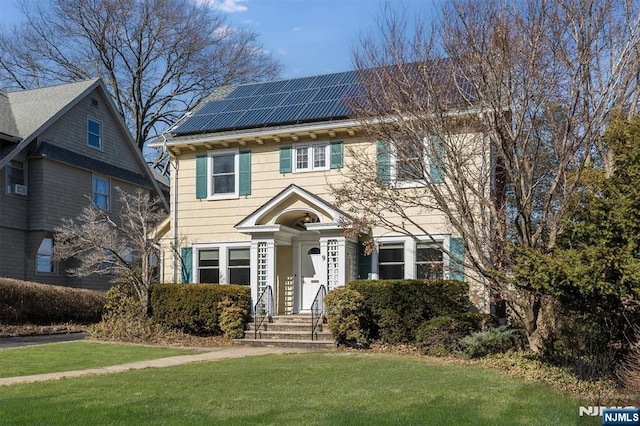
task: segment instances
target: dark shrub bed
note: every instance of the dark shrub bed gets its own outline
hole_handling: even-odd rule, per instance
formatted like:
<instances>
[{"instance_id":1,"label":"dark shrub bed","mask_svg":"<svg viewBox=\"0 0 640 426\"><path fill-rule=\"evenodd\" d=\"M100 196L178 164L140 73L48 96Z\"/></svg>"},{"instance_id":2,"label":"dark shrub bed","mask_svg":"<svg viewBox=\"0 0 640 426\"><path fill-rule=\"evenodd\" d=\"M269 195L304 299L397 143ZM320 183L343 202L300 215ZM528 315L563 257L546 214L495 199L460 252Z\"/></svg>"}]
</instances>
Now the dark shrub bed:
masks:
<instances>
[{"instance_id":1,"label":"dark shrub bed","mask_svg":"<svg viewBox=\"0 0 640 426\"><path fill-rule=\"evenodd\" d=\"M444 316L454 317L461 316L469 310L468 289L468 284L458 281L438 280L360 280L348 283L347 288L354 290L362 295L364 304L371 316L366 323L369 328L364 333L374 340L379 340L383 343L394 344L410 343L415 341L417 328L423 323L435 317Z\"/></svg>"},{"instance_id":2,"label":"dark shrub bed","mask_svg":"<svg viewBox=\"0 0 640 426\"><path fill-rule=\"evenodd\" d=\"M72 322L82 324L86 324L99 322L101 318L105 301L105 294L97 291L49 285L4 278L0 278L0 322L7 324L31 324L46 325L57 323Z\"/></svg>"},{"instance_id":3,"label":"dark shrub bed","mask_svg":"<svg viewBox=\"0 0 640 426\"><path fill-rule=\"evenodd\" d=\"M240 285L190 284L157 284L152 287L151 300L152 317L155 322L167 327L198 335L213 335L220 334L224 331L220 328L221 315L225 305L229 308L229 303L245 311L245 324L249 319L248 314L251 310L251 297L249 287Z\"/></svg>"}]
</instances>

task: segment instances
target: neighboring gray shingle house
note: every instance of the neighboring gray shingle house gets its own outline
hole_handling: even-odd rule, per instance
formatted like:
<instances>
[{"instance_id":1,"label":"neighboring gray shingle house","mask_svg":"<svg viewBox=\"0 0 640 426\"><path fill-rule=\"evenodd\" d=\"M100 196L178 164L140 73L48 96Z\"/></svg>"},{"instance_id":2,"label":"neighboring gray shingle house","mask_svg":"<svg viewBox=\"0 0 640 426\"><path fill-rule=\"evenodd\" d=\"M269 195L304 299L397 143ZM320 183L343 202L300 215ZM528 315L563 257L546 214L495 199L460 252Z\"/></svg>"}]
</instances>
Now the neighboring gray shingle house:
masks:
<instances>
[{"instance_id":1,"label":"neighboring gray shingle house","mask_svg":"<svg viewBox=\"0 0 640 426\"><path fill-rule=\"evenodd\" d=\"M161 196L166 208L168 207L159 187L100 78L86 81L37 89L0 94L0 276L52 284L99 289L107 289L110 285L108 277L94 276L83 278L69 277L65 271L67 264L57 264L51 260L53 232L63 218L74 218L91 200L100 207L116 214L120 209L114 188L119 187L128 192L141 187Z\"/></svg>"}]
</instances>

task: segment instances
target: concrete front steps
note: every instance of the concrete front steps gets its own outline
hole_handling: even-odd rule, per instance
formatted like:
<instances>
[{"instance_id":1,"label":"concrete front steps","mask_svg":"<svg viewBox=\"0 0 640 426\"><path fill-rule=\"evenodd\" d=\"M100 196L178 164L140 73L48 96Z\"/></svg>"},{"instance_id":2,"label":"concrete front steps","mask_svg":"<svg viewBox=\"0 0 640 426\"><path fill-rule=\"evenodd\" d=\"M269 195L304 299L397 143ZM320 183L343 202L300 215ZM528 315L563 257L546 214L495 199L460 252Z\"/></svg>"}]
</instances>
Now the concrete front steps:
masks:
<instances>
[{"instance_id":1,"label":"concrete front steps","mask_svg":"<svg viewBox=\"0 0 640 426\"><path fill-rule=\"evenodd\" d=\"M336 344L331 333L328 329L326 324L318 324L313 341L311 338L312 323L310 314L295 314L291 315L278 315L272 316L270 322L266 319L256 334L253 321L249 324L249 329L245 331L245 337L241 339L234 339L234 345L256 346L279 347L289 347L319 349L334 349Z\"/></svg>"}]
</instances>

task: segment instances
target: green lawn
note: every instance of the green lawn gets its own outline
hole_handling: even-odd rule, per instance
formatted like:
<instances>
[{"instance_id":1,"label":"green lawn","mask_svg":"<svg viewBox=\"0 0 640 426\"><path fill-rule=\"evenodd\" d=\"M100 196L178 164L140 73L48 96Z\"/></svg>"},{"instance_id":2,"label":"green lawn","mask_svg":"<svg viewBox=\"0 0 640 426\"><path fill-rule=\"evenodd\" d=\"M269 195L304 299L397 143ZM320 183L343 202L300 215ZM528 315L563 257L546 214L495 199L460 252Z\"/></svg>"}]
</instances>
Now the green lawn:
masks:
<instances>
[{"instance_id":1,"label":"green lawn","mask_svg":"<svg viewBox=\"0 0 640 426\"><path fill-rule=\"evenodd\" d=\"M23 424L259 424L327 425L432 424L440 425L497 424L565 425L577 422L577 402L544 386L524 383L476 366L446 364L424 358L392 355L335 352L322 354L283 355L253 357L159 369L140 370L108 375L92 376L49 382L0 387L0 423Z\"/></svg>"},{"instance_id":2,"label":"green lawn","mask_svg":"<svg viewBox=\"0 0 640 426\"><path fill-rule=\"evenodd\" d=\"M95 368L144 360L154 359L178 355L199 353L198 351L129 345L120 345L92 342L71 342L65 343L13 348L0 350L0 377L10 377Z\"/></svg>"}]
</instances>

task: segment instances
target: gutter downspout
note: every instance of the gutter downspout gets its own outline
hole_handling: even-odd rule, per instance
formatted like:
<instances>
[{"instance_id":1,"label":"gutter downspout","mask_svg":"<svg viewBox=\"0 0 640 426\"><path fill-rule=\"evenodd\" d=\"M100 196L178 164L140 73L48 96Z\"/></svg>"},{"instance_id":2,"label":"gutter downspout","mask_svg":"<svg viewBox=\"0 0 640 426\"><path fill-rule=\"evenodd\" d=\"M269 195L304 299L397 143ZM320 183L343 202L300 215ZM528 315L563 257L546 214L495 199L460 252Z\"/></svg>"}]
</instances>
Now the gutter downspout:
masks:
<instances>
[{"instance_id":1,"label":"gutter downspout","mask_svg":"<svg viewBox=\"0 0 640 426\"><path fill-rule=\"evenodd\" d=\"M178 281L178 248L178 231L177 227L178 199L178 166L177 159L167 147L167 140L165 134L162 132L163 143L162 148L164 153L168 154L170 167L170 194L171 198L170 209L171 214L170 224L172 232L172 257L173 261L172 268L172 283L177 283Z\"/></svg>"}]
</instances>

